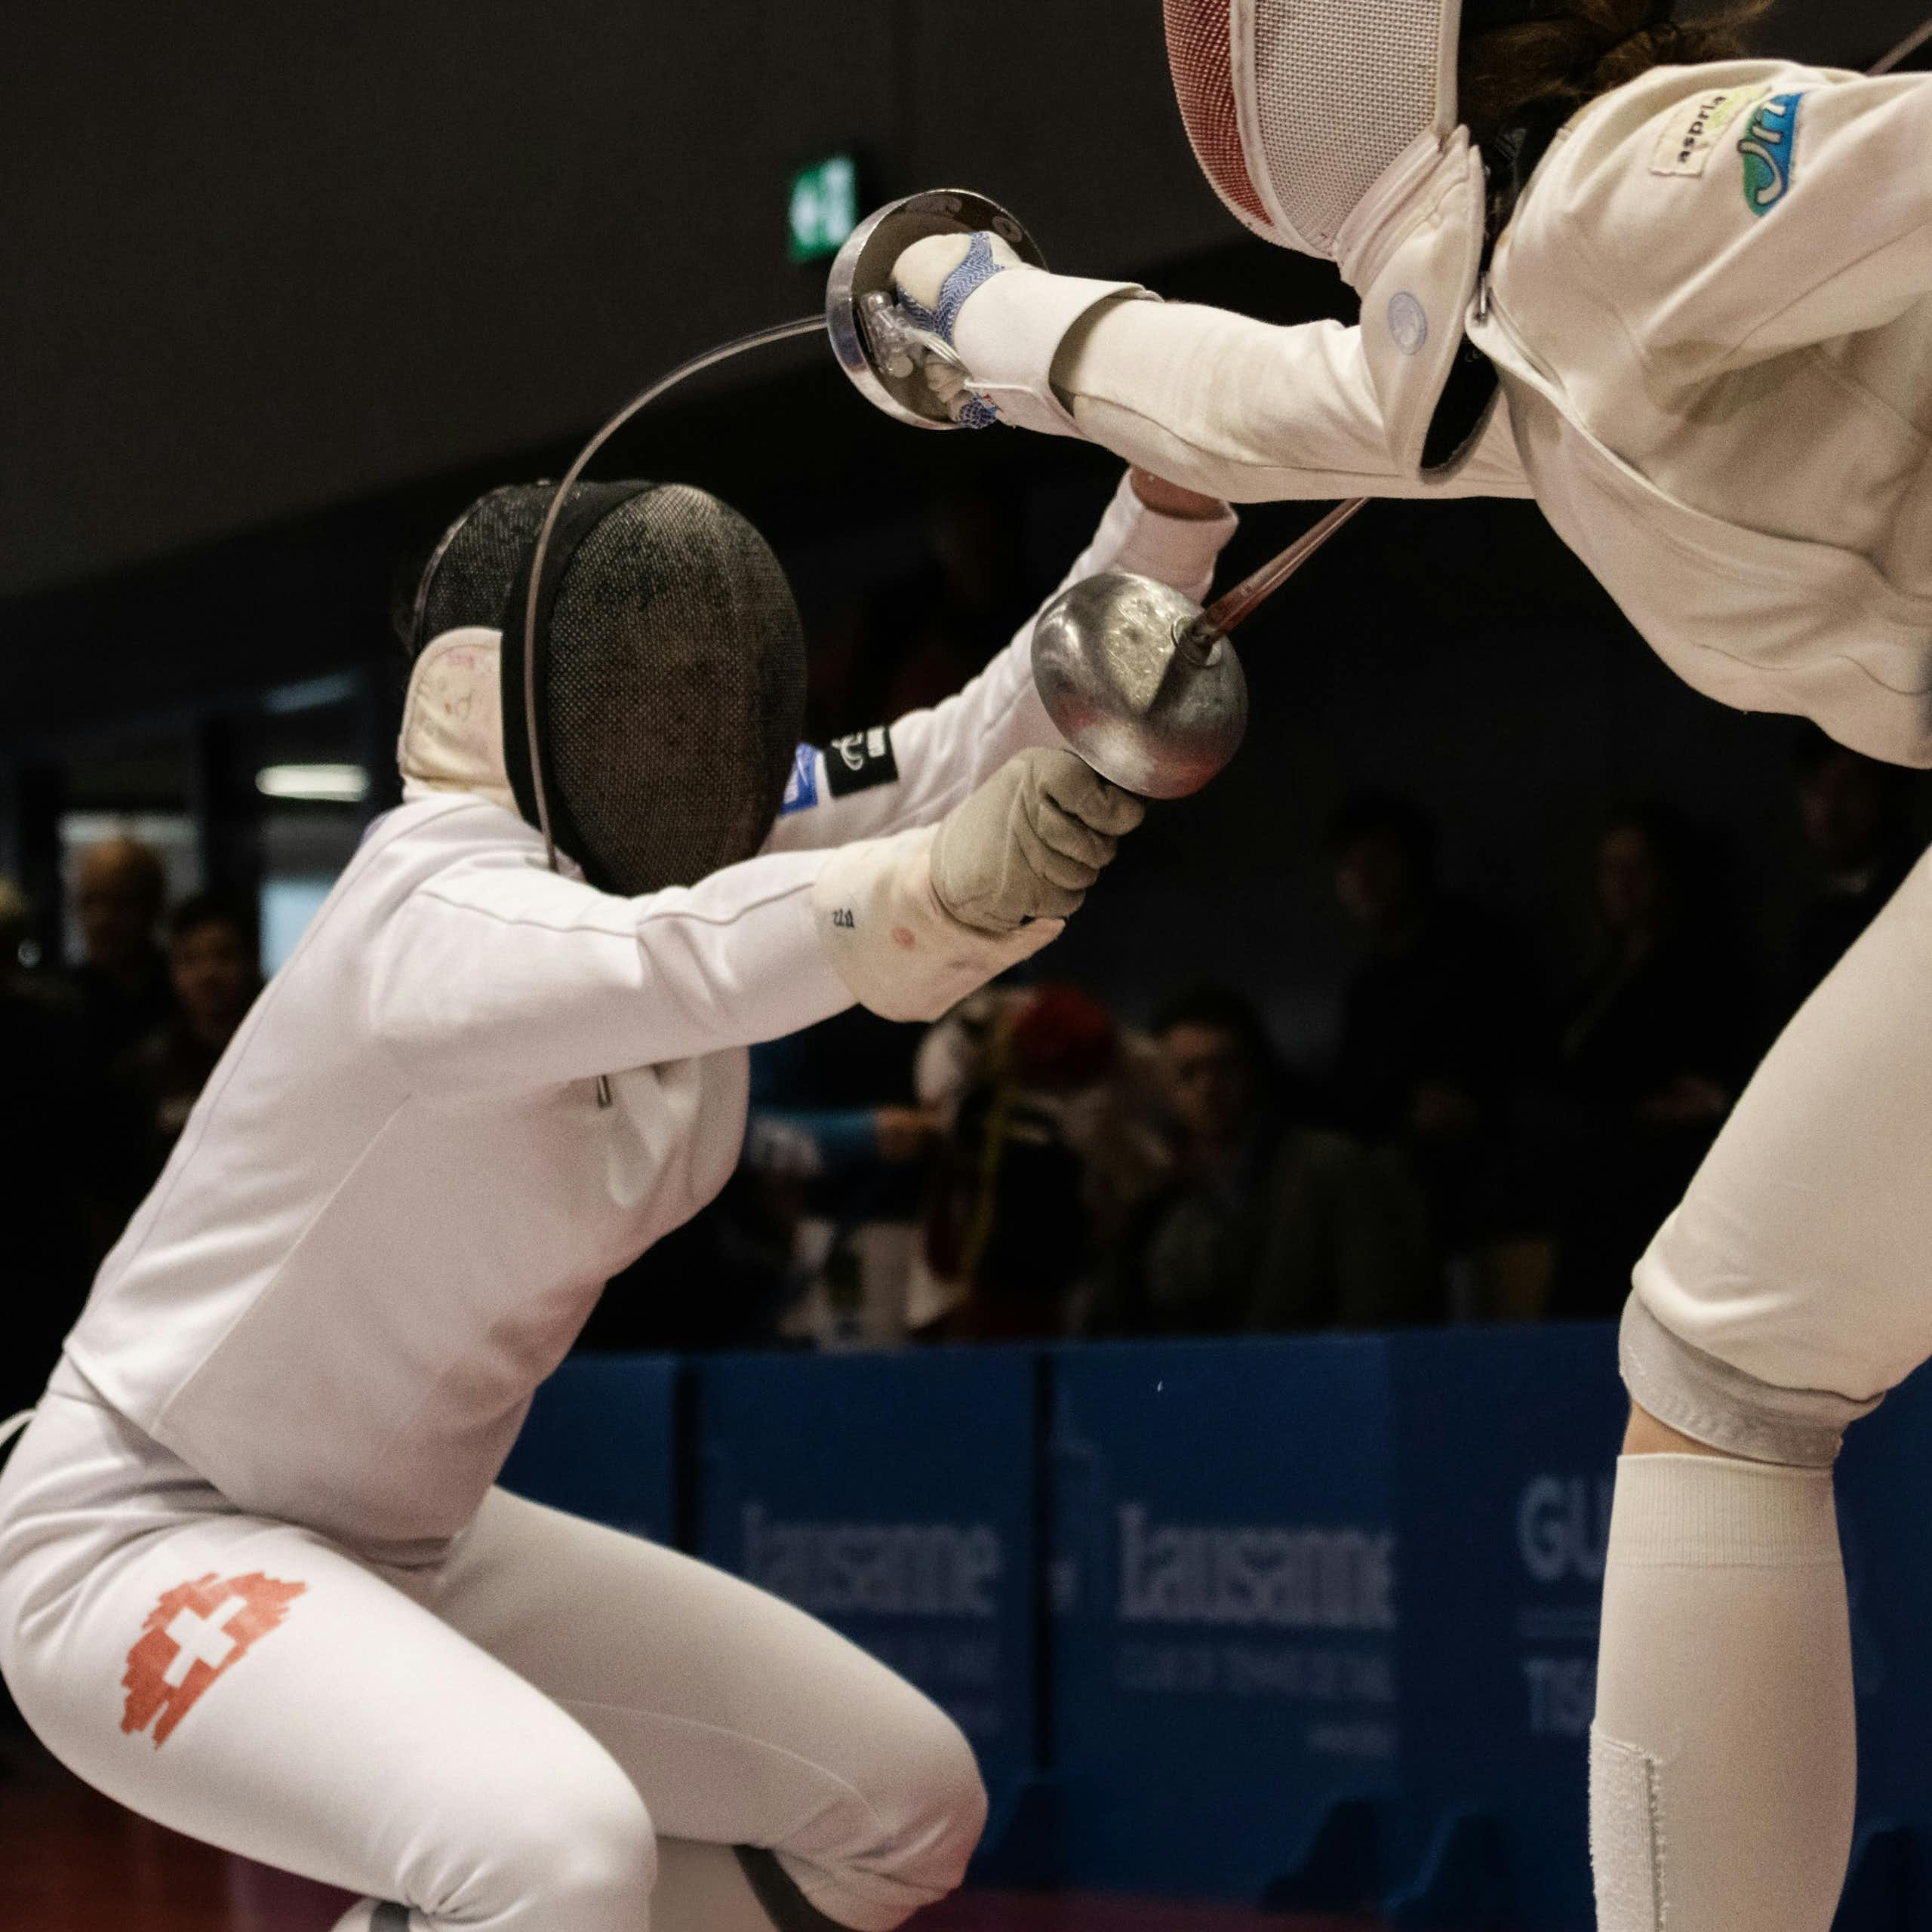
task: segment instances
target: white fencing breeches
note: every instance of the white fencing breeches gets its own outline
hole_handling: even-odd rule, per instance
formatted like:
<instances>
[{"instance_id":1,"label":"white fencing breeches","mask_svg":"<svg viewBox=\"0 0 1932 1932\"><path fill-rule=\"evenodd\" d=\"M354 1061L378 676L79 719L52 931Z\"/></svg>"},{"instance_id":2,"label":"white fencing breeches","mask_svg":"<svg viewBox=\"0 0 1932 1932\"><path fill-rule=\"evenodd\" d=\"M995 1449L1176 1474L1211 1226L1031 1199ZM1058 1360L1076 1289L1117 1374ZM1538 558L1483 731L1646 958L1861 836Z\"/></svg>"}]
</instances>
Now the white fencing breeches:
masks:
<instances>
[{"instance_id":1,"label":"white fencing breeches","mask_svg":"<svg viewBox=\"0 0 1932 1932\"><path fill-rule=\"evenodd\" d=\"M1787 1026L1755 1074L1684 1195L1635 1269L1635 1305L1626 1312L1623 1350L1625 1378L1635 1401L1681 1434L1749 1460L1828 1468L1844 1429L1932 1354L1932 854L1927 856Z\"/></svg>"},{"instance_id":2,"label":"white fencing breeches","mask_svg":"<svg viewBox=\"0 0 1932 1932\"><path fill-rule=\"evenodd\" d=\"M1638 1265L1622 1327L1621 1364L1632 1399L1651 1415L1721 1455L1633 1454L1620 1461L1607 1553L1591 1770L1592 1840L1601 1932L1827 1932L1838 1905L1855 1819L1856 1721L1847 1606L1830 1474L1845 1429L1932 1353L1932 858L1925 859L1789 1024L1752 1078L1678 1208Z\"/></svg>"},{"instance_id":3,"label":"white fencing breeches","mask_svg":"<svg viewBox=\"0 0 1932 1932\"><path fill-rule=\"evenodd\" d=\"M115 1414L77 1392L51 1393L0 1478L0 1667L23 1714L46 1746L82 1779L146 1817L235 1852L368 1897L349 1924L503 1932L819 1932L832 1925L884 1932L957 1884L984 1820L984 1796L969 1747L945 1715L881 1665L798 1611L689 1558L493 1491L474 1523L434 1567L386 1571L297 1527L242 1514Z\"/></svg>"}]
</instances>

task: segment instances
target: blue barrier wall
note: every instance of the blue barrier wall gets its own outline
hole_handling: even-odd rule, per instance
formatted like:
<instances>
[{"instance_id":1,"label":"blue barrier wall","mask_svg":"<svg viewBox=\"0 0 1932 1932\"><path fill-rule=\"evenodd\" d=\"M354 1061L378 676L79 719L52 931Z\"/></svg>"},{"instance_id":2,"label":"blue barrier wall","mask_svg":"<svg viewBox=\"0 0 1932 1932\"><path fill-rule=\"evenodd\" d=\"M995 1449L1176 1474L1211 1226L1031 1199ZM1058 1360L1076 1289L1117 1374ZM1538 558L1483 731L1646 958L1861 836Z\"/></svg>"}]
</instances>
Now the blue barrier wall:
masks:
<instances>
[{"instance_id":1,"label":"blue barrier wall","mask_svg":"<svg viewBox=\"0 0 1932 1932\"><path fill-rule=\"evenodd\" d=\"M1493 1916L1555 1932L1589 1926L1585 1783L1598 1600L1622 1399L1608 1324L1546 1330L1465 1331L1371 1338L1066 1349L1053 1358L1054 1742L1063 1872L1072 1881L1321 1907L1383 1900L1398 1924L1480 1923Z\"/></svg>"},{"instance_id":2,"label":"blue barrier wall","mask_svg":"<svg viewBox=\"0 0 1932 1932\"><path fill-rule=\"evenodd\" d=\"M1841 1932L1927 1932L1932 1926L1932 1888L1927 1886L1925 1860L1932 1847L1932 1507L1927 1503L1925 1473L1932 1471L1932 1381L1921 1369L1848 1433L1837 1478L1839 1525L1847 1574L1860 1735L1858 1823Z\"/></svg>"},{"instance_id":3,"label":"blue barrier wall","mask_svg":"<svg viewBox=\"0 0 1932 1932\"><path fill-rule=\"evenodd\" d=\"M617 1355L568 1358L537 1392L525 1426L500 1478L503 1486L520 1495L663 1543L677 1540L676 1391L681 1368L672 1357Z\"/></svg>"},{"instance_id":4,"label":"blue barrier wall","mask_svg":"<svg viewBox=\"0 0 1932 1932\"><path fill-rule=\"evenodd\" d=\"M1597 1620L1622 1401L1610 1324L1291 1340L706 1359L685 1367L653 1357L571 1361L541 1392L505 1481L529 1494L662 1538L670 1536L680 1483L699 1553L809 1608L884 1658L953 1712L979 1751L995 1807L989 1842L1005 1876L1316 1908L1379 1903L1396 1927L1589 1927L1585 1792ZM1914 1878L1931 1842L1932 1522L1916 1472L1932 1469L1932 1383L1919 1376L1851 1433L1838 1481L1861 1721L1860 1834L1840 1932L1932 1932L1932 1894ZM677 1432L679 1374L688 1378L694 1427Z\"/></svg>"},{"instance_id":5,"label":"blue barrier wall","mask_svg":"<svg viewBox=\"0 0 1932 1932\"><path fill-rule=\"evenodd\" d=\"M1400 1798L1389 1817L1382 1864L1396 1924L1478 1924L1492 1912L1540 1932L1588 1932L1595 1922L1587 1882L1587 1739L1595 1697L1595 1648L1616 1456L1626 1414L1611 1324L1460 1331L1398 1336L1389 1342L1398 1498L1403 1744Z\"/></svg>"},{"instance_id":6,"label":"blue barrier wall","mask_svg":"<svg viewBox=\"0 0 1932 1932\"><path fill-rule=\"evenodd\" d=\"M1308 1834L1343 1799L1392 1797L1397 1754L1395 1541L1387 1349L1378 1340L1332 1338L1300 1342L1103 1346L1061 1350L1053 1358L1053 1730L1062 1873L1072 1883L1254 1899L1305 1856Z\"/></svg>"},{"instance_id":7,"label":"blue barrier wall","mask_svg":"<svg viewBox=\"0 0 1932 1932\"><path fill-rule=\"evenodd\" d=\"M820 1617L897 1669L952 1715L976 1748L993 1807L992 1836L1005 1830L1040 1758L1035 1723L1038 1358L1029 1350L988 1349L943 1354L744 1356L704 1362L697 1371L698 1553Z\"/></svg>"}]
</instances>

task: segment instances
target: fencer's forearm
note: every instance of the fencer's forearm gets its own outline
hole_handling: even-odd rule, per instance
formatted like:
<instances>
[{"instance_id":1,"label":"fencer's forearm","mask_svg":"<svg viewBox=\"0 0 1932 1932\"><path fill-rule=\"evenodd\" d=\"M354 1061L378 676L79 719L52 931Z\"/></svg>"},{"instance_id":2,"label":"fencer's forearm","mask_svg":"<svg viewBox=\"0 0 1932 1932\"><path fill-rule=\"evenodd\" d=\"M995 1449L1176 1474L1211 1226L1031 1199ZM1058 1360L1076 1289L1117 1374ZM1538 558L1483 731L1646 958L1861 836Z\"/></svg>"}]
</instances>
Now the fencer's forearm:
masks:
<instances>
[{"instance_id":1,"label":"fencer's forearm","mask_svg":"<svg viewBox=\"0 0 1932 1932\"><path fill-rule=\"evenodd\" d=\"M764 848L772 851L825 847L935 823L1019 752L1060 746L1063 740L1038 700L1030 670L1032 623L1030 619L1004 650L957 693L934 706L903 715L888 728L896 778L835 796L828 762L843 755L838 744L814 755L810 804L795 805L778 820ZM1143 503L1124 475L1088 546L1075 561L1060 587L1105 571L1121 570L1148 575L1201 600L1208 594L1220 552L1236 528L1234 515L1192 519L1162 514Z\"/></svg>"},{"instance_id":2,"label":"fencer's forearm","mask_svg":"<svg viewBox=\"0 0 1932 1932\"><path fill-rule=\"evenodd\" d=\"M1120 302L1091 314L1058 348L1049 378L1086 436L1176 481L1237 501L1300 495L1355 494L1385 478L1381 422L1352 332L1331 321L1279 329L1223 311L1181 304Z\"/></svg>"},{"instance_id":3,"label":"fencer's forearm","mask_svg":"<svg viewBox=\"0 0 1932 1932\"><path fill-rule=\"evenodd\" d=\"M410 1079L429 1091L525 1091L626 1069L678 1060L777 1037L828 1018L853 1001L821 937L813 897L823 854L764 856L712 875L694 885L630 900L601 894L509 854L452 866L411 894L385 923L371 967L371 1023Z\"/></svg>"},{"instance_id":4,"label":"fencer's forearm","mask_svg":"<svg viewBox=\"0 0 1932 1932\"><path fill-rule=\"evenodd\" d=\"M1217 309L1183 304L1120 302L1095 312L1069 334L1054 357L1050 378L1087 438L1176 482L1236 502L1354 496L1528 494L1512 448L1502 462L1488 446L1451 478L1434 484L1396 474L1387 455L1382 418L1361 352L1359 331L1331 321L1278 327Z\"/></svg>"},{"instance_id":5,"label":"fencer's forearm","mask_svg":"<svg viewBox=\"0 0 1932 1932\"><path fill-rule=\"evenodd\" d=\"M1059 420L1130 460L1189 487L1235 502L1355 495L1529 494L1501 414L1472 457L1447 480L1427 481L1395 472L1357 330L1329 321L1278 327L1214 309L1112 295L1070 315L1052 275L1030 269L995 275L967 300L955 323L955 342L967 365L1011 419L1038 428Z\"/></svg>"},{"instance_id":6,"label":"fencer's forearm","mask_svg":"<svg viewBox=\"0 0 1932 1932\"><path fill-rule=\"evenodd\" d=\"M1062 580L1060 590L1088 577L1112 571L1128 571L1154 578L1200 601L1208 596L1220 552L1235 532L1238 521L1232 508L1212 517L1183 517L1156 512L1141 500L1130 475L1123 477L1093 542ZM1023 634L1030 644L1031 625Z\"/></svg>"}]
</instances>

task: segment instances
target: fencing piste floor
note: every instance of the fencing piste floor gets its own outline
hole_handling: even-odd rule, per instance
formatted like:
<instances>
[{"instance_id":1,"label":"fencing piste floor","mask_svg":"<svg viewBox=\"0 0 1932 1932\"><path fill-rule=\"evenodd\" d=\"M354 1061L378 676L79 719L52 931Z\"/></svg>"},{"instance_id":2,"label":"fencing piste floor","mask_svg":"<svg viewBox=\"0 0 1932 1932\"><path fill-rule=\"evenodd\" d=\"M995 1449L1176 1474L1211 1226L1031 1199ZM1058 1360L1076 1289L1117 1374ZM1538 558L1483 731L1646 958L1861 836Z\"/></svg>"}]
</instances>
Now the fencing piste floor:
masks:
<instances>
[{"instance_id":1,"label":"fencing piste floor","mask_svg":"<svg viewBox=\"0 0 1932 1932\"><path fill-rule=\"evenodd\" d=\"M344 1895L231 1857L167 1831L116 1806L70 1777L18 1734L0 1734L0 1926L7 1932L328 1932L348 1901ZM1102 1894L966 1892L915 1920L915 1932L1369 1932L1364 1921L1289 1918L1220 1905L1158 1902Z\"/></svg>"}]
</instances>

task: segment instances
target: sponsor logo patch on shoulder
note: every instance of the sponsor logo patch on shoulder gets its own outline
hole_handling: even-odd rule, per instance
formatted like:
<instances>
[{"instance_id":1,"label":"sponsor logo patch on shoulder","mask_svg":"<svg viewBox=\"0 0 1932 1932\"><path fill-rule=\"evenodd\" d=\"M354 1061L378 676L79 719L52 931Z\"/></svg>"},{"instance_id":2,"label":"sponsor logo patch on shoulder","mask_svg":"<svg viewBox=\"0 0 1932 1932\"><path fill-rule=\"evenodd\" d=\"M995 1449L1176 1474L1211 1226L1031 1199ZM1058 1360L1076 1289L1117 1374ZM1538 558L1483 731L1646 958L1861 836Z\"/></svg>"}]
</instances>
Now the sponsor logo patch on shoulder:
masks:
<instances>
[{"instance_id":1,"label":"sponsor logo patch on shoulder","mask_svg":"<svg viewBox=\"0 0 1932 1932\"><path fill-rule=\"evenodd\" d=\"M1762 217L1786 196L1792 185L1794 152L1798 113L1803 90L1777 94L1762 103L1752 115L1738 143L1743 172L1743 183L1746 203L1755 215Z\"/></svg>"},{"instance_id":2,"label":"sponsor logo patch on shoulder","mask_svg":"<svg viewBox=\"0 0 1932 1932\"><path fill-rule=\"evenodd\" d=\"M800 744L795 748L793 762L778 811L780 817L814 807L818 801L816 748L808 744Z\"/></svg>"},{"instance_id":3,"label":"sponsor logo patch on shoulder","mask_svg":"<svg viewBox=\"0 0 1932 1932\"><path fill-rule=\"evenodd\" d=\"M844 796L877 786L896 782L899 777L888 728L881 726L834 738L826 751L826 770L828 789L833 796Z\"/></svg>"},{"instance_id":4,"label":"sponsor logo patch on shoulder","mask_svg":"<svg viewBox=\"0 0 1932 1932\"><path fill-rule=\"evenodd\" d=\"M1663 175L1700 176L1704 172L1708 159L1724 134L1744 111L1765 97L1767 88L1709 91L1681 106L1669 117L1657 140L1650 171Z\"/></svg>"}]
</instances>

